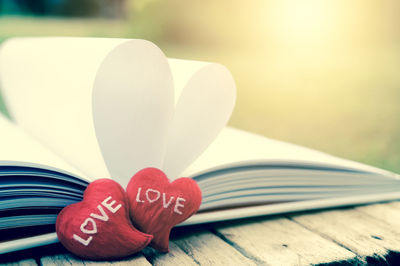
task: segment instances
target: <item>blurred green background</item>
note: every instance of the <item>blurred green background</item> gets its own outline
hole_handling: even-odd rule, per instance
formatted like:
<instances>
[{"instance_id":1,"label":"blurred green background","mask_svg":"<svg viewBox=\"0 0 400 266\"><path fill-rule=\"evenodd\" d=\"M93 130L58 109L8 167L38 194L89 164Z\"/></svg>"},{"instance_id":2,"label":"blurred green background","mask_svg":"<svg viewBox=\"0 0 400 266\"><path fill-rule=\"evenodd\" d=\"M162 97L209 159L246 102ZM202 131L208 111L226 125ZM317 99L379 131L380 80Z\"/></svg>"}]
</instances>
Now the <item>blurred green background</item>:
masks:
<instances>
[{"instance_id":1,"label":"blurred green background","mask_svg":"<svg viewBox=\"0 0 400 266\"><path fill-rule=\"evenodd\" d=\"M170 57L218 62L227 66L232 72L238 86L238 99L230 125L270 137L299 144L400 173L400 103L400 2L395 0L381 1L309 0L305 1L293 0L198 0L194 1L162 0L62 0L23 1L0 0L0 41L15 36L91 36L141 38L153 41ZM0 99L0 110L6 111Z\"/></svg>"}]
</instances>

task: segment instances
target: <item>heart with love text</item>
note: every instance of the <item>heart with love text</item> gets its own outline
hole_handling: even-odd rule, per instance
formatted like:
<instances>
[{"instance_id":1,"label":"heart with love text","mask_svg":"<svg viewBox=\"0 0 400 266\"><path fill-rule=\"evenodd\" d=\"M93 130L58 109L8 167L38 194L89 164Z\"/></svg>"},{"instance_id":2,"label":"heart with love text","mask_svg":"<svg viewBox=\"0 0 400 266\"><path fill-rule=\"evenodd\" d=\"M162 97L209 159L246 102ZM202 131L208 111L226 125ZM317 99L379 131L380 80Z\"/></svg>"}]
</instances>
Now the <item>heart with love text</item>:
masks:
<instances>
[{"instance_id":1,"label":"heart with love text","mask_svg":"<svg viewBox=\"0 0 400 266\"><path fill-rule=\"evenodd\" d=\"M138 252L148 245L154 236L143 233L132 226L129 216L128 204L125 191L117 182L109 179L100 179L90 183L84 193L84 197L83 201L68 206L63 209L57 217L56 228L58 238L64 247L76 255L85 258L97 260L119 258L127 256Z\"/></svg>"},{"instance_id":2,"label":"heart with love text","mask_svg":"<svg viewBox=\"0 0 400 266\"><path fill-rule=\"evenodd\" d=\"M161 170L154 168L145 168L134 175L130 181L127 188L127 197L129 202L130 214L131 220L135 227L144 232L153 235L154 237L150 244L154 248L163 252L168 252L170 230L176 225L187 219L199 209L201 202L202 196L200 188L194 180L190 178L180 178L170 183L167 177Z\"/></svg>"}]
</instances>

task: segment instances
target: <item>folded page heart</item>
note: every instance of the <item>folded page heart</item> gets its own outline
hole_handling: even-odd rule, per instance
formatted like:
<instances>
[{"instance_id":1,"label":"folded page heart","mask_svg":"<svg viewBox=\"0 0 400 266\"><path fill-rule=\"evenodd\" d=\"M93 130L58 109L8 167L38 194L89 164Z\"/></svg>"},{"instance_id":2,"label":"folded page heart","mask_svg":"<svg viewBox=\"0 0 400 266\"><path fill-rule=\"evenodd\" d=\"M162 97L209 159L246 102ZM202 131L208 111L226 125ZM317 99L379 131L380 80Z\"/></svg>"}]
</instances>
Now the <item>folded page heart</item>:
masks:
<instances>
[{"instance_id":1,"label":"folded page heart","mask_svg":"<svg viewBox=\"0 0 400 266\"><path fill-rule=\"evenodd\" d=\"M91 183L85 191L83 201L68 206L63 209L57 217L56 228L58 238L64 247L79 257L96 260L121 258L135 253L141 250L149 244L154 236L143 233L134 228L130 222L128 204L125 192L121 186L113 180L107 179L100 179Z\"/></svg>"},{"instance_id":2,"label":"folded page heart","mask_svg":"<svg viewBox=\"0 0 400 266\"><path fill-rule=\"evenodd\" d=\"M169 235L172 228L177 224L182 222L195 213L199 209L202 197L200 188L194 180L189 178L180 178L170 183L167 177L161 170L154 168L146 168L135 174L130 181L127 188L127 196L129 201L130 217L135 227L142 231L155 236L149 245L162 252L168 252Z\"/></svg>"},{"instance_id":3,"label":"folded page heart","mask_svg":"<svg viewBox=\"0 0 400 266\"><path fill-rule=\"evenodd\" d=\"M161 50L150 42L136 40L123 44L109 53L102 62L97 71L93 86L92 102L93 106L93 122L98 143L109 173L116 180L125 188L134 173L145 167L161 167L167 144L168 131L174 108L174 95L172 75L167 60Z\"/></svg>"},{"instance_id":4,"label":"folded page heart","mask_svg":"<svg viewBox=\"0 0 400 266\"><path fill-rule=\"evenodd\" d=\"M162 167L163 171L172 179L181 175L184 170L200 156L205 149L214 141L217 136L226 125L232 113L236 99L236 88L234 80L229 70L220 64L174 59L169 59L168 61L171 68L174 80L175 90L175 110L173 119L170 126L167 148Z\"/></svg>"}]
</instances>

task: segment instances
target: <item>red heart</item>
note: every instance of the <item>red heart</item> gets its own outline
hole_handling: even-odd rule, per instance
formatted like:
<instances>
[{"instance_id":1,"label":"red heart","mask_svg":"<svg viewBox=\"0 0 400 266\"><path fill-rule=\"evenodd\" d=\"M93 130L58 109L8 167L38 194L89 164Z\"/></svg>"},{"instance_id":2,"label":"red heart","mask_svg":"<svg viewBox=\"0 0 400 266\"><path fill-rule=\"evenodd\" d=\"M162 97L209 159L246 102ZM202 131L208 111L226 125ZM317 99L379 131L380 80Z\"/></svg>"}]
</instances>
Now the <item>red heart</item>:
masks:
<instances>
[{"instance_id":1,"label":"red heart","mask_svg":"<svg viewBox=\"0 0 400 266\"><path fill-rule=\"evenodd\" d=\"M127 196L129 201L130 215L133 224L140 230L154 236L153 241L149 244L154 248L164 252L168 252L168 246L170 231L175 225L184 221L196 212L200 206L202 197L200 188L194 180L189 178L180 178L170 183L167 177L161 170L154 168L146 168L135 174L130 181L127 188Z\"/></svg>"},{"instance_id":2,"label":"red heart","mask_svg":"<svg viewBox=\"0 0 400 266\"><path fill-rule=\"evenodd\" d=\"M153 236L141 232L134 228L130 221L128 205L126 194L122 187L115 181L108 179L99 179L89 184L84 193L84 197L83 201L67 206L59 213L56 223L56 229L58 238L63 245L71 252L83 258L94 259L109 259L125 257L141 250L149 244Z\"/></svg>"}]
</instances>

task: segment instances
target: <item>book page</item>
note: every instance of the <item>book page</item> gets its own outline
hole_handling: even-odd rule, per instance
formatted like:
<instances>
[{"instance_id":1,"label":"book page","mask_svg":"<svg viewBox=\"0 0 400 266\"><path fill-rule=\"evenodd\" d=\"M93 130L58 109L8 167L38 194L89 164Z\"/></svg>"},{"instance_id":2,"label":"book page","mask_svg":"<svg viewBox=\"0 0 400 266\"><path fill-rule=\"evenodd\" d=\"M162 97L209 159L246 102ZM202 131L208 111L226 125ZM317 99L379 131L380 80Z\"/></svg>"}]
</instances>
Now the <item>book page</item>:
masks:
<instances>
[{"instance_id":1,"label":"book page","mask_svg":"<svg viewBox=\"0 0 400 266\"><path fill-rule=\"evenodd\" d=\"M170 118L172 112L160 115L164 109L160 107L150 108L159 103L159 100L153 102L136 96L142 93L157 95L159 90L173 91L171 75L166 58L154 44L144 40L109 39L95 38L76 38L61 37L57 38L32 38L12 39L6 42L1 49L0 62L2 89L10 113L20 127L85 174L94 178L102 178L112 176L104 161L97 139L93 117L93 101L99 101L98 120L101 139L105 138L105 144L101 146L108 157L118 153L117 159L124 157L123 165L131 164L129 174L122 168L122 176L113 176L122 183L126 183L138 167L148 166L161 167L166 145L166 133L165 120ZM127 121L122 113L135 114L142 123L137 124ZM106 94L104 87L100 89L99 95L94 95L96 80L109 81L101 84L107 87ZM136 97L136 102L142 100L144 104L148 103L148 107L142 110L129 102ZM98 72L100 68L111 70L107 72L103 71L99 77ZM122 80L117 84L113 83L122 75ZM140 156L140 152L146 152L147 156ZM173 105L173 94L169 100ZM113 153L108 150L111 145ZM117 167L122 163L119 160Z\"/></svg>"},{"instance_id":2,"label":"book page","mask_svg":"<svg viewBox=\"0 0 400 266\"><path fill-rule=\"evenodd\" d=\"M172 71L175 87L175 111L169 132L167 147L162 169L170 179L176 179L215 139L218 134L226 125L230 117L234 107L236 99L236 89L234 79L228 70L223 66L218 64L185 60L168 59Z\"/></svg>"},{"instance_id":3,"label":"book page","mask_svg":"<svg viewBox=\"0 0 400 266\"><path fill-rule=\"evenodd\" d=\"M171 72L170 77L164 74L168 72L161 66L154 65L151 70L143 70L143 65L132 64L132 60L127 60L125 55L121 52L111 51L107 56L108 60L107 64L103 63L99 68L95 80L93 94L93 112L96 134L102 153L111 175L114 179L118 178L122 185L126 185L132 175L143 168L148 167L157 167L161 169L172 179L178 178L180 173L201 154L225 126L232 113L236 98L236 90L233 78L229 71L221 65L213 63L174 59L168 59L168 68ZM144 71L139 75L151 77L135 86L137 79L133 73L115 74L110 78L107 73L112 73L115 65L131 68L135 67L139 68L137 72ZM162 85L156 83L152 76L164 76L164 81ZM162 164L154 163L154 154L162 156ZM144 54L143 61L150 55ZM117 64L110 61L120 60ZM135 111L126 111L133 107ZM108 89L113 86L113 90Z\"/></svg>"},{"instance_id":4,"label":"book page","mask_svg":"<svg viewBox=\"0 0 400 266\"><path fill-rule=\"evenodd\" d=\"M208 171L233 167L237 166L256 165L276 163L292 163L314 165L326 165L339 168L349 168L392 176L398 176L394 174L377 168L352 161L343 159L321 152L293 144L271 139L255 134L229 127L226 127L208 149L191 165L184 171L184 176L194 176Z\"/></svg>"},{"instance_id":5,"label":"book page","mask_svg":"<svg viewBox=\"0 0 400 266\"><path fill-rule=\"evenodd\" d=\"M1 114L0 115L0 166L14 166L35 167L39 167L44 169L53 170L63 173L69 174L87 181L90 182L91 180L52 152L46 148L37 141L27 135Z\"/></svg>"},{"instance_id":6,"label":"book page","mask_svg":"<svg viewBox=\"0 0 400 266\"><path fill-rule=\"evenodd\" d=\"M382 193L378 192L374 193L369 193L358 195L348 195L339 197L323 198L290 202L286 202L280 203L246 207L238 208L229 208L211 212L198 213L194 215L187 220L177 226L190 225L204 223L220 221L259 216L264 215L269 215L286 213L330 208L364 204L369 203L385 202L400 199L400 192L395 192L386 192Z\"/></svg>"},{"instance_id":7,"label":"book page","mask_svg":"<svg viewBox=\"0 0 400 266\"><path fill-rule=\"evenodd\" d=\"M214 139L227 122L233 109L236 96L234 81L228 70L219 64L172 59L168 61L155 45L143 40L58 37L60 38L33 38L11 39L2 46L0 57L1 81L5 99L11 115L19 126L72 165L93 178L111 177L125 186L133 174L144 167L157 167L177 177Z\"/></svg>"}]
</instances>

